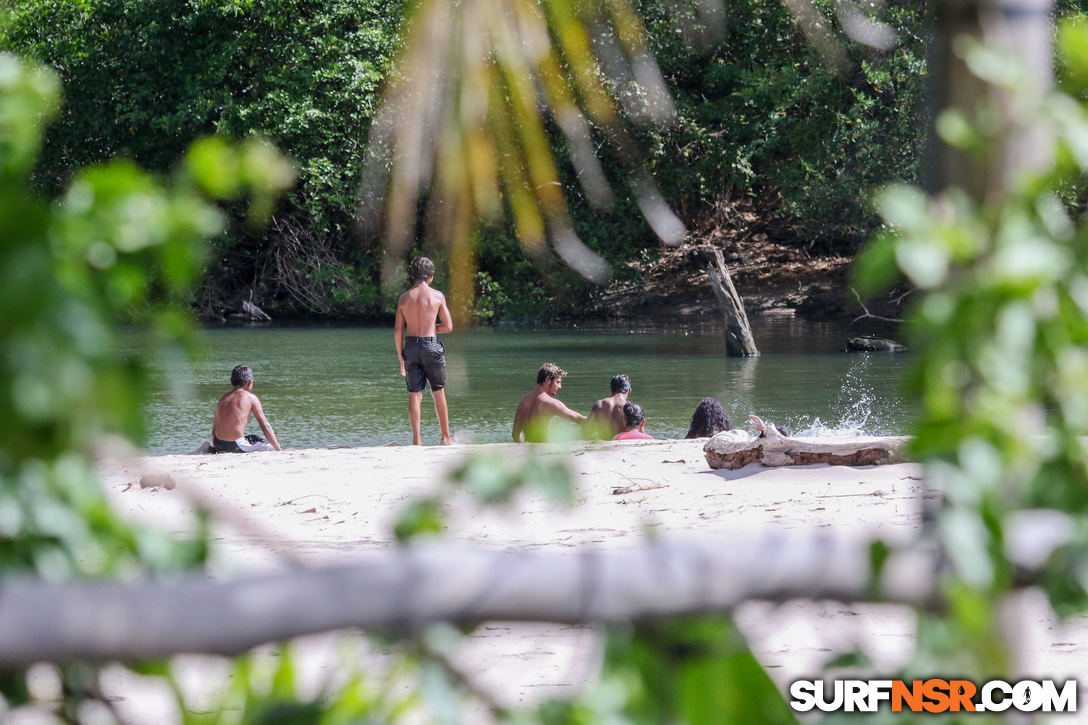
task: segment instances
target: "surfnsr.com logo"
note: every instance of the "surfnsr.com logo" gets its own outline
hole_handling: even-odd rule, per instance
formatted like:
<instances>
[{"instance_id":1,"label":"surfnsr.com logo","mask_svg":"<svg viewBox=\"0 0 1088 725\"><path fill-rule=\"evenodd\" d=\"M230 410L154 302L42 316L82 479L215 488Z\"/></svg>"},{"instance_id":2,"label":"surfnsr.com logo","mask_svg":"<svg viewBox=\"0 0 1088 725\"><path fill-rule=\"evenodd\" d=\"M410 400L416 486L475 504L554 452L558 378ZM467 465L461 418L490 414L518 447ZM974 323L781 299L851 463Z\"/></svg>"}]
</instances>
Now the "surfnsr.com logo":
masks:
<instances>
[{"instance_id":1,"label":"surfnsr.com logo","mask_svg":"<svg viewBox=\"0 0 1088 725\"><path fill-rule=\"evenodd\" d=\"M796 712L808 712L814 709L824 712L876 712L886 706L892 712L934 713L957 712L1002 712L1012 710L1023 712L1075 712L1077 708L1077 681L1069 680L1059 684L1054 680L1024 680L1016 682L992 680L979 685L969 680L932 678L924 680L797 680L789 688L790 705Z\"/></svg>"}]
</instances>

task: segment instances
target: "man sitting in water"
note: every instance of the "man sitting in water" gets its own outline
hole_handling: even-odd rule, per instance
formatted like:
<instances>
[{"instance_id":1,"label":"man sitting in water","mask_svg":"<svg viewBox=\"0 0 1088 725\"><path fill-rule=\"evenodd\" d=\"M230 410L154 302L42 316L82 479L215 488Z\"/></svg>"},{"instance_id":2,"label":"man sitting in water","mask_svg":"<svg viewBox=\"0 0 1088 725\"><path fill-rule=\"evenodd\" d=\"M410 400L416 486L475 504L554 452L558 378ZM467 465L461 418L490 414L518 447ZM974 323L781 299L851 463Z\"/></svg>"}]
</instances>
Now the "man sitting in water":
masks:
<instances>
[{"instance_id":1,"label":"man sitting in water","mask_svg":"<svg viewBox=\"0 0 1088 725\"><path fill-rule=\"evenodd\" d=\"M553 417L558 416L576 422L586 420L586 417L570 409L554 397L562 385L562 379L567 373L553 363L544 363L538 371L536 387L522 398L517 408L513 426L512 437L515 442L544 442L547 438L548 424Z\"/></svg>"},{"instance_id":2,"label":"man sitting in water","mask_svg":"<svg viewBox=\"0 0 1088 725\"><path fill-rule=\"evenodd\" d=\"M625 429L625 420L623 410L632 389L629 377L625 374L616 374L610 381L611 396L597 401L593 405L586 424L587 437L599 439L611 438Z\"/></svg>"},{"instance_id":3,"label":"man sitting in water","mask_svg":"<svg viewBox=\"0 0 1088 725\"><path fill-rule=\"evenodd\" d=\"M218 453L232 452L237 453L278 450L282 450L272 427L267 421L258 397L251 392L254 379L251 368L245 365L238 365L231 372L231 382L233 390L223 395L218 401L214 415L212 437L214 450ZM251 412L268 440L256 435L246 435L245 430Z\"/></svg>"},{"instance_id":4,"label":"man sitting in water","mask_svg":"<svg viewBox=\"0 0 1088 725\"><path fill-rule=\"evenodd\" d=\"M394 340L400 367L400 373L405 379L409 397L409 415L414 445L422 445L421 432L421 403L424 389L430 384L431 392L440 426L442 445L454 443L449 429L448 410L445 394L446 372L445 347L438 341L437 334L451 332L454 327L444 294L430 287L435 271L434 263L426 257L418 257L410 263L408 271L412 287L400 296L395 317Z\"/></svg>"},{"instance_id":5,"label":"man sitting in water","mask_svg":"<svg viewBox=\"0 0 1088 725\"><path fill-rule=\"evenodd\" d=\"M653 436L645 433L645 415L643 409L638 404L627 402L622 409L625 421L625 429L620 433L613 437L613 440L642 440L653 439Z\"/></svg>"}]
</instances>

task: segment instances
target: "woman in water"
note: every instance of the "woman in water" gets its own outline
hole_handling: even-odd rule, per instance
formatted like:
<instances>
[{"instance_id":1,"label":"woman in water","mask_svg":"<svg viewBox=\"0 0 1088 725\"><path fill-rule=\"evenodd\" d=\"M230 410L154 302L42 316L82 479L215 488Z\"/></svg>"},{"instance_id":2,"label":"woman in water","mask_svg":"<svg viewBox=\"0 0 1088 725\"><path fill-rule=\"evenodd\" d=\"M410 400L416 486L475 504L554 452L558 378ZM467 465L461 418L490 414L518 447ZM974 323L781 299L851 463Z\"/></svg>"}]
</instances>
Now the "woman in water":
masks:
<instances>
[{"instance_id":1,"label":"woman in water","mask_svg":"<svg viewBox=\"0 0 1088 725\"><path fill-rule=\"evenodd\" d=\"M686 439L706 437L711 437L720 432L729 430L733 428L733 424L729 414L723 407L720 402L713 398L707 397L698 404L692 416L689 429L685 437Z\"/></svg>"},{"instance_id":2,"label":"woman in water","mask_svg":"<svg viewBox=\"0 0 1088 725\"><path fill-rule=\"evenodd\" d=\"M706 437L712 437L720 432L732 430L734 426L730 415L716 399L707 397L700 401L693 414L686 439ZM773 426L780 435L788 437L791 433L786 426L763 421L756 416L751 416L757 436L764 437L767 426Z\"/></svg>"}]
</instances>

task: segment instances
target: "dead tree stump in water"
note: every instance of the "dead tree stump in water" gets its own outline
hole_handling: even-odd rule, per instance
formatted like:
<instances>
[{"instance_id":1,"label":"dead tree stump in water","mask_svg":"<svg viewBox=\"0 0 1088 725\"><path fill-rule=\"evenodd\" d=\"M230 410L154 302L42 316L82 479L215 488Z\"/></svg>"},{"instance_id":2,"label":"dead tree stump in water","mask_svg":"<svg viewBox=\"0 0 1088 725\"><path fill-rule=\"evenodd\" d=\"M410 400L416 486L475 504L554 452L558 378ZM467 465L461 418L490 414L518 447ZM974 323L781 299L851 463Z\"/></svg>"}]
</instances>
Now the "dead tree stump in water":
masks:
<instances>
[{"instance_id":1,"label":"dead tree stump in water","mask_svg":"<svg viewBox=\"0 0 1088 725\"><path fill-rule=\"evenodd\" d=\"M756 356L760 354L756 346L742 301L732 282L720 249L714 248L713 252L716 264L711 264L707 269L708 279L722 309L725 323L725 332L727 356Z\"/></svg>"},{"instance_id":2,"label":"dead tree stump in water","mask_svg":"<svg viewBox=\"0 0 1088 725\"><path fill-rule=\"evenodd\" d=\"M249 321L271 321L271 317L255 304L247 300L242 300L242 316Z\"/></svg>"}]
</instances>

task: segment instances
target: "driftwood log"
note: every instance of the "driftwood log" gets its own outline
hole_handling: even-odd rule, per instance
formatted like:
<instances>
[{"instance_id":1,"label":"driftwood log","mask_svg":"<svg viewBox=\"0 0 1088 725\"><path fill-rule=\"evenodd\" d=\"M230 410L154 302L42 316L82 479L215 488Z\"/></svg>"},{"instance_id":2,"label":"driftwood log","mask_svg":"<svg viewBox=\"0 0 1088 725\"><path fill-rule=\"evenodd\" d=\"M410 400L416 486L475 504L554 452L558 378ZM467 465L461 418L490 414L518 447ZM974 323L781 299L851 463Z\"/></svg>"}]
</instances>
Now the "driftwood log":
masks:
<instances>
[{"instance_id":1,"label":"driftwood log","mask_svg":"<svg viewBox=\"0 0 1088 725\"><path fill-rule=\"evenodd\" d=\"M759 355L742 301L733 284L720 249L713 248L714 263L708 266L707 273L709 281L722 309L725 323L725 332L727 356L755 356Z\"/></svg>"},{"instance_id":2,"label":"driftwood log","mask_svg":"<svg viewBox=\"0 0 1088 725\"><path fill-rule=\"evenodd\" d=\"M752 438L744 431L732 430L715 435L703 447L708 465L714 469L738 469L750 463L759 462L767 466L803 465L821 463L856 466L905 462L906 437L857 437L825 438L808 440L782 436L769 425L765 437Z\"/></svg>"},{"instance_id":3,"label":"driftwood log","mask_svg":"<svg viewBox=\"0 0 1088 725\"><path fill-rule=\"evenodd\" d=\"M753 534L736 533L704 539L660 539L627 549L589 549L568 553L501 551L445 542L396 547L346 566L307 568L224 581L199 574L128 582L96 580L60 583L22 576L4 576L0 588L0 671L44 661L139 659L189 653L237 654L264 643L341 628L414 630L434 622L473 624L489 620L600 624L711 612L727 612L746 600L785 601L800 598L909 603L936 606L934 580L940 552L915 545L892 551L877 587L873 587L869 537L824 530ZM1010 518L1006 544L1010 557L1027 574L1046 564L1054 548L1066 544L1076 532L1074 519L1061 511L1018 512Z\"/></svg>"},{"instance_id":4,"label":"driftwood log","mask_svg":"<svg viewBox=\"0 0 1088 725\"><path fill-rule=\"evenodd\" d=\"M272 318L259 307L255 304L247 300L243 300L242 304L243 316L250 321L271 321Z\"/></svg>"},{"instance_id":5,"label":"driftwood log","mask_svg":"<svg viewBox=\"0 0 1088 725\"><path fill-rule=\"evenodd\" d=\"M779 533L758 537L736 535L705 540L663 540L624 550L585 550L576 554L489 550L445 542L394 548L352 565L291 571L224 581L198 575L133 582L84 581L59 583L14 576L4 577L0 591L0 670L45 661L136 659L194 652L237 654L263 643L345 627L414 629L433 622L476 623L489 620L577 623L627 622L647 618L729 610L750 598L781 601L802 597L864 599L874 596L870 582L869 543L865 538L820 532L790 535ZM925 601L932 594L928 579L919 578L913 591L898 594L909 601Z\"/></svg>"}]
</instances>

